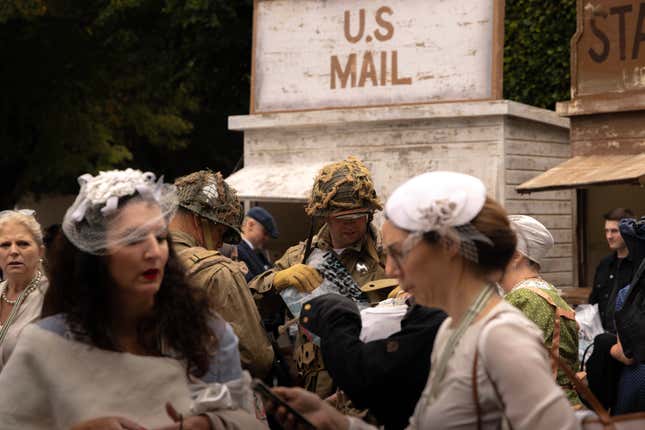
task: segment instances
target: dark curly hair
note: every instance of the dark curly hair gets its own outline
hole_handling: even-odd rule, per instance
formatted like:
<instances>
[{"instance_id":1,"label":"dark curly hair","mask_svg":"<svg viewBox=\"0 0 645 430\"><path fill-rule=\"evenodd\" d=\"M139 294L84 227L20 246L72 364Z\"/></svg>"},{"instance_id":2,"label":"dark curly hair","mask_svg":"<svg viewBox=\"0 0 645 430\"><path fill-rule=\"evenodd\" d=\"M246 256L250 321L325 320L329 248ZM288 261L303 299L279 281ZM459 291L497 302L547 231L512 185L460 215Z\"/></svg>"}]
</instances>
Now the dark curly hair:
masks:
<instances>
[{"instance_id":1,"label":"dark curly hair","mask_svg":"<svg viewBox=\"0 0 645 430\"><path fill-rule=\"evenodd\" d=\"M112 291L116 288L108 271L107 258L89 254L77 248L60 232L53 242L48 254L50 261L48 275L50 284L44 300L42 317L63 313L75 336L85 339L95 346L106 350L120 351L110 330L111 310L109 304ZM184 270L169 241L169 255L160 289L156 295L152 314L140 321L137 330L140 344L153 355L162 355L161 344L165 343L187 363L187 372L200 377L208 371L210 359L217 345L217 340L209 325L209 320L216 317L211 313L209 300L205 292L189 283Z\"/></svg>"}]
</instances>

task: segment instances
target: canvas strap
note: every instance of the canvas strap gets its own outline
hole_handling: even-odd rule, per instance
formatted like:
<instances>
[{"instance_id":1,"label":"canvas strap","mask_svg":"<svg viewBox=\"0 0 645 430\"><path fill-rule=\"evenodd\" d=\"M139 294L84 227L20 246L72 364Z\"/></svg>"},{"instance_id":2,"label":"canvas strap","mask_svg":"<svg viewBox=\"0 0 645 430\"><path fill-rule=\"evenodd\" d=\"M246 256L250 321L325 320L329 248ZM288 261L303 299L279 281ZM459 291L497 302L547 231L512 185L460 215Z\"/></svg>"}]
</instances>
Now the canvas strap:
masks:
<instances>
[{"instance_id":1,"label":"canvas strap","mask_svg":"<svg viewBox=\"0 0 645 430\"><path fill-rule=\"evenodd\" d=\"M539 288L533 287L524 287L542 298L555 308L554 321L553 338L551 344L550 352L551 356L559 357L562 318L575 321L575 312L572 310L563 308L557 305L549 294L545 291ZM557 378L558 362L552 359L551 362L552 371L555 378Z\"/></svg>"}]
</instances>

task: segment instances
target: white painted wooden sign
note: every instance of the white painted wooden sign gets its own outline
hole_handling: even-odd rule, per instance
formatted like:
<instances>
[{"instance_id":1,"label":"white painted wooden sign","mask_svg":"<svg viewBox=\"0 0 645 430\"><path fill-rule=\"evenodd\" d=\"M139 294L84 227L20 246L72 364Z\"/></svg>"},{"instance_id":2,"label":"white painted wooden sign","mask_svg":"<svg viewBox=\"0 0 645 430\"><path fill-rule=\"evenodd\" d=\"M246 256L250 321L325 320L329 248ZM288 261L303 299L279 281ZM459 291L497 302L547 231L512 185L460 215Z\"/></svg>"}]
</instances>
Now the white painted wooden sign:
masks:
<instances>
[{"instance_id":1,"label":"white painted wooden sign","mask_svg":"<svg viewBox=\"0 0 645 430\"><path fill-rule=\"evenodd\" d=\"M501 98L501 80L504 0L255 0L251 113L328 108Z\"/></svg>"}]
</instances>

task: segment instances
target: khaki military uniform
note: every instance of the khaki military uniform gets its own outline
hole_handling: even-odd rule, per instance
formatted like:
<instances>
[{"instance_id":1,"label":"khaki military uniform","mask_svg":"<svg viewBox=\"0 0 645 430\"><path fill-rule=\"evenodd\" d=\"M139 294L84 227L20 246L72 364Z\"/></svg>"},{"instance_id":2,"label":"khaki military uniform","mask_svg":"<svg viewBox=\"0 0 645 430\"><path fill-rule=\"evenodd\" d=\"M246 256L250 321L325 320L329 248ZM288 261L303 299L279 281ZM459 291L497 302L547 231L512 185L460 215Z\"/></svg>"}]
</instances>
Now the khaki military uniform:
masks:
<instances>
[{"instance_id":1,"label":"khaki military uniform","mask_svg":"<svg viewBox=\"0 0 645 430\"><path fill-rule=\"evenodd\" d=\"M370 232L364 236L363 240L354 245L347 248L338 257L359 286L374 280L385 278L384 261L381 250L380 237L374 227L369 225ZM294 355L303 386L310 391L317 393L321 398L325 398L332 394L335 388L329 375L325 368L318 346L312 343L309 335L300 329L296 341ZM304 241L297 245L290 247L276 263L274 268L256 277L250 282L249 287L253 293L261 312L269 314L276 312L276 304L283 305L280 297L273 288L273 277L276 271L282 270L302 262L306 245ZM330 234L325 224L312 241L312 247L327 251L332 249Z\"/></svg>"},{"instance_id":2,"label":"khaki military uniform","mask_svg":"<svg viewBox=\"0 0 645 430\"><path fill-rule=\"evenodd\" d=\"M251 372L253 376L261 378L267 375L271 368L274 356L272 347L261 324L259 314L252 297L247 287L244 276L237 263L222 255L217 251L209 250L198 246L195 240L188 234L178 231L171 231L171 237L175 251L186 268L189 279L193 284L205 289L208 293L214 310L224 319L230 323L239 340L239 344L242 366Z\"/></svg>"}]
</instances>

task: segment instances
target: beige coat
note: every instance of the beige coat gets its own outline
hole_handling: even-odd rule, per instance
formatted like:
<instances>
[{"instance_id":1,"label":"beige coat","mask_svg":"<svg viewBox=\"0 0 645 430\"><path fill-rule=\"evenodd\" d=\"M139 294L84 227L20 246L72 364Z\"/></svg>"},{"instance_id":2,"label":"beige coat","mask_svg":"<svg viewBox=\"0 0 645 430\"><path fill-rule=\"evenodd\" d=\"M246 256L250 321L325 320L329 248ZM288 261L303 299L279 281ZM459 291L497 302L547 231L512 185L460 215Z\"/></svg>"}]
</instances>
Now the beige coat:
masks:
<instances>
[{"instance_id":1,"label":"beige coat","mask_svg":"<svg viewBox=\"0 0 645 430\"><path fill-rule=\"evenodd\" d=\"M188 234L178 231L171 231L171 236L174 248L180 259L186 268L189 279L193 284L205 289L209 294L213 308L223 319L230 323L239 339L240 354L243 368L249 370L254 377L262 378L267 375L271 368L274 356L272 347L261 324L260 317L241 270L239 264L222 255L217 251L209 250L198 246L195 240Z\"/></svg>"}]
</instances>

